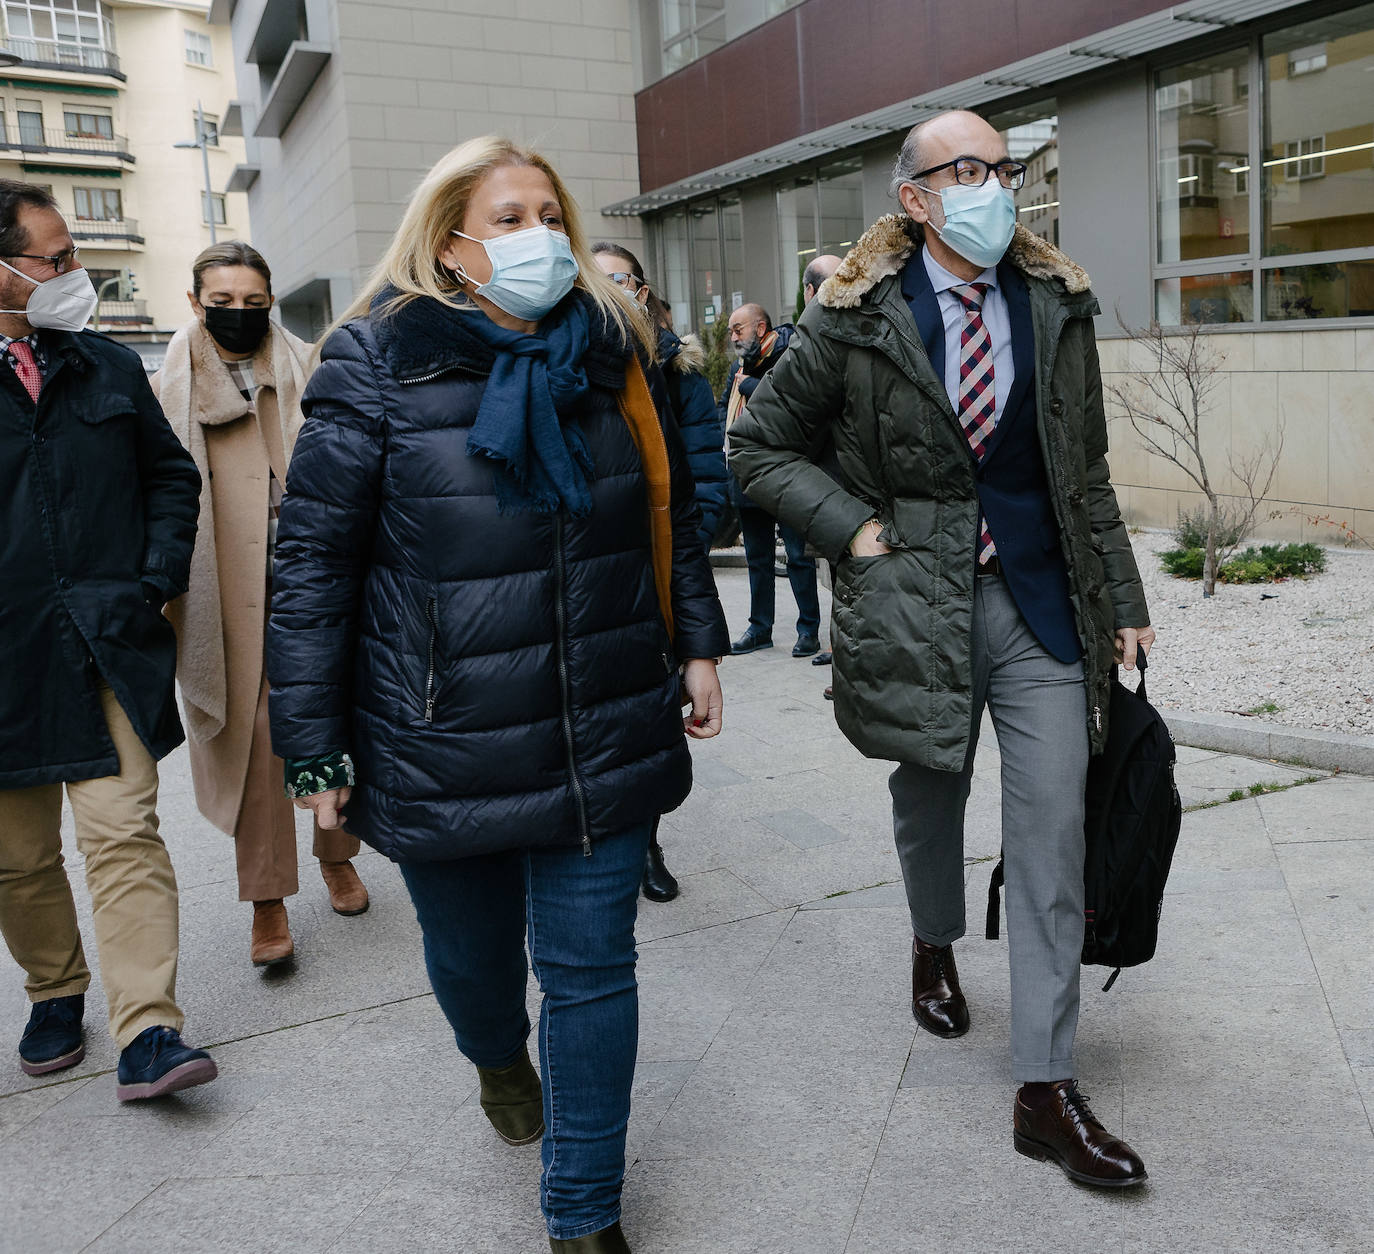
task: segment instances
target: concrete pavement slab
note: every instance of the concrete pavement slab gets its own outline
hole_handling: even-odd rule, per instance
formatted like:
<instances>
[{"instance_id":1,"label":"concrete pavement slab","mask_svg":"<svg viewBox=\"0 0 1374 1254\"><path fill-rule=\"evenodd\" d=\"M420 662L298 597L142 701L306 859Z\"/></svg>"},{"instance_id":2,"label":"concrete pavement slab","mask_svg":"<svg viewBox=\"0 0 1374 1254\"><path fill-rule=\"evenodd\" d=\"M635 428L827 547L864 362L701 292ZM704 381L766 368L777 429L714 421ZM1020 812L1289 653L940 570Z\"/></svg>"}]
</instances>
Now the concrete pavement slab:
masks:
<instances>
[{"instance_id":1,"label":"concrete pavement slab","mask_svg":"<svg viewBox=\"0 0 1374 1254\"><path fill-rule=\"evenodd\" d=\"M1186 814L1155 957L1102 994L1105 968L1084 971L1077 1069L1098 1113L1146 1156L1152 1182L1127 1196L1096 1196L1012 1149L1008 944L981 940L986 885L1001 834L995 737L984 723L966 834L968 935L956 948L974 1027L965 1039L945 1042L918 1030L909 1012L910 930L890 829L889 764L863 760L845 744L819 691L830 675L776 650L726 663L726 735L694 747L698 789L661 830L683 897L640 907L641 1043L629 1137L625 1224L636 1254L774 1250L848 1253L1063 1249L1066 1233L1098 1250L1166 1254L1195 1249L1363 1251L1374 1193L1374 968L1373 779L1346 775ZM88 998L88 1061L75 1071L30 1081L12 1054L28 1005L12 965L0 981L0 1151L0 1252L20 1254L132 1249L151 1230L165 1246L204 1250L531 1254L546 1247L538 1206L539 1147L508 1148L494 1136L476 1100L476 1079L427 989L415 916L394 868L370 853L359 861L375 905L358 920L333 916L301 835L302 894L288 903L301 955L293 970L265 977L246 963L248 908L235 900L230 844L196 816L181 754L163 766L163 824L183 886L182 994L191 1038L215 1043L221 1080L156 1103L117 1105L98 977ZM1177 774L1186 795L1205 799L1310 772L1212 750L1181 749ZM747 598L742 570L721 576L733 622ZM792 826L827 838L796 841L764 824L790 812ZM78 910L94 958L79 858L73 860Z\"/></svg>"},{"instance_id":2,"label":"concrete pavement slab","mask_svg":"<svg viewBox=\"0 0 1374 1254\"><path fill-rule=\"evenodd\" d=\"M91 1254L141 1254L150 1247L150 1235L178 1231L185 1248L227 1254L287 1254L323 1254L331 1249L347 1225L386 1184L387 1177L330 1169L307 1175L254 1175L213 1180L172 1178L130 1210L85 1248Z\"/></svg>"}]
</instances>

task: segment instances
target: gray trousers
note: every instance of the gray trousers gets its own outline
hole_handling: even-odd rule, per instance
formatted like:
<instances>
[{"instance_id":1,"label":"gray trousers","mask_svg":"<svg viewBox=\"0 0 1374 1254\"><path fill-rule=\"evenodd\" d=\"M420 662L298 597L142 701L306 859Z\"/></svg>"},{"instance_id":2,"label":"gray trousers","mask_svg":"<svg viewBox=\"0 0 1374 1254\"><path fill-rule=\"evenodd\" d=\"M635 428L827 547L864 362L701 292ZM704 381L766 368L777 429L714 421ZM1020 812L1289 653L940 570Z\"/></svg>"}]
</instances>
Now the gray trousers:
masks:
<instances>
[{"instance_id":1,"label":"gray trousers","mask_svg":"<svg viewBox=\"0 0 1374 1254\"><path fill-rule=\"evenodd\" d=\"M915 934L928 944L948 945L965 934L963 837L965 812L983 707L991 712L1001 757L1002 827L1011 984L1011 1034L1014 1077L1018 1083L1060 1080L1074 1076L1073 1045L1079 1011L1079 969L1084 928L1084 788L1089 752L1086 724L1086 697L1082 663L1063 664L1043 649L1022 618L1002 578L991 576L976 579L972 640L973 710L968 754L961 772L941 771L910 763L900 764L891 776L895 838Z\"/></svg>"}]
</instances>

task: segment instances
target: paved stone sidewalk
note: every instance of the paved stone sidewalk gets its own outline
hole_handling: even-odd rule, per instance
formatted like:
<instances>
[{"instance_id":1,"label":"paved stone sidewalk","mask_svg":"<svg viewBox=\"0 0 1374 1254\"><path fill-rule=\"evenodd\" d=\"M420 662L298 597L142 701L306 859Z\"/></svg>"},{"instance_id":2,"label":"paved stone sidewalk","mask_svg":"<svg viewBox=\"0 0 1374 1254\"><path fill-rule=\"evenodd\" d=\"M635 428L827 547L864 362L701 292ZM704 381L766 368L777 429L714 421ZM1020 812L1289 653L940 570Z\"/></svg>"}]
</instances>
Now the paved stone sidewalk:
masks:
<instances>
[{"instance_id":1,"label":"paved stone sidewalk","mask_svg":"<svg viewBox=\"0 0 1374 1254\"><path fill-rule=\"evenodd\" d=\"M1368 1251L1374 1216L1374 779L1315 772L1201 750L1179 750L1184 804L1223 803L1187 814L1165 910L1160 955L1101 994L1098 968L1085 972L1079 1074L1099 1113L1147 1158L1151 1183L1127 1196L1097 1196L1011 1149L1006 944L981 940L983 901L997 834L996 744L986 735L970 805L968 899L971 934L958 949L974 1030L954 1043L919 1033L909 1015L909 932L891 840L885 765L861 760L840 737L821 693L829 672L790 658L791 632L779 630L775 650L726 663L727 734L697 751L697 791L664 823L663 843L685 889L677 903L640 909L642 1025L624 1218L636 1254L861 1254L960 1251ZM0 955L0 1252L34 1254L172 1249L249 1254L532 1254L546 1248L537 1206L539 1151L502 1146L476 1105L475 1081L426 989L415 922L397 874L374 854L359 861L374 907L357 920L335 917L308 857L290 910L300 959L288 974L259 973L247 964L248 908L235 900L231 846L195 814L183 753L163 765L164 824L182 886L182 989L191 1041L215 1045L221 1080L157 1104L117 1105L99 981L91 988L86 1063L52 1083L24 1078L12 1050L27 1011L18 970ZM745 572L719 572L733 628L747 618ZM1251 784L1293 783L1287 791L1249 797ZM89 942L89 907L77 894Z\"/></svg>"}]
</instances>

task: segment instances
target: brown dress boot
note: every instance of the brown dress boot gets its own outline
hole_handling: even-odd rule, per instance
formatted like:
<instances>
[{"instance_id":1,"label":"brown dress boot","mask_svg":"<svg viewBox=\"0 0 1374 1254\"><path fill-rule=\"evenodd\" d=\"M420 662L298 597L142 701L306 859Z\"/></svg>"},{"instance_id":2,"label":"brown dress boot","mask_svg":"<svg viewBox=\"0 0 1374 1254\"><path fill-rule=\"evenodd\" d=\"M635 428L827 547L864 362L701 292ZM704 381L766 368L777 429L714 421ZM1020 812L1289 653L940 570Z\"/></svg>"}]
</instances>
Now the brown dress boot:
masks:
<instances>
[{"instance_id":1,"label":"brown dress boot","mask_svg":"<svg viewBox=\"0 0 1374 1254\"><path fill-rule=\"evenodd\" d=\"M1108 1133L1089 1108L1086 1097L1079 1092L1076 1081L1071 1079L1052 1083L1026 1083L1018 1091L1014 1111L1014 1147L1025 1156L1056 1163L1070 1179L1085 1185L1113 1188L1131 1187L1148 1179L1143 1162L1126 1143Z\"/></svg>"},{"instance_id":2,"label":"brown dress boot","mask_svg":"<svg viewBox=\"0 0 1374 1254\"><path fill-rule=\"evenodd\" d=\"M254 910L250 954L254 966L270 966L286 962L294 956L294 945L289 928L286 910L282 899L253 902Z\"/></svg>"},{"instance_id":3,"label":"brown dress boot","mask_svg":"<svg viewBox=\"0 0 1374 1254\"><path fill-rule=\"evenodd\" d=\"M624 1236L619 1221L608 1227L591 1234L573 1239L549 1238L551 1251L555 1254L631 1254L630 1248Z\"/></svg>"},{"instance_id":4,"label":"brown dress boot","mask_svg":"<svg viewBox=\"0 0 1374 1254\"><path fill-rule=\"evenodd\" d=\"M370 903L367 891L350 861L332 862L321 860L320 865L322 877L328 889L332 908L336 913L346 916L360 915L368 909Z\"/></svg>"},{"instance_id":5,"label":"brown dress boot","mask_svg":"<svg viewBox=\"0 0 1374 1254\"><path fill-rule=\"evenodd\" d=\"M913 1014L919 1024L929 1032L946 1039L962 1036L969 1029L969 1016L966 1002L960 987L952 946L931 946L915 937L913 943L912 1000Z\"/></svg>"}]
</instances>

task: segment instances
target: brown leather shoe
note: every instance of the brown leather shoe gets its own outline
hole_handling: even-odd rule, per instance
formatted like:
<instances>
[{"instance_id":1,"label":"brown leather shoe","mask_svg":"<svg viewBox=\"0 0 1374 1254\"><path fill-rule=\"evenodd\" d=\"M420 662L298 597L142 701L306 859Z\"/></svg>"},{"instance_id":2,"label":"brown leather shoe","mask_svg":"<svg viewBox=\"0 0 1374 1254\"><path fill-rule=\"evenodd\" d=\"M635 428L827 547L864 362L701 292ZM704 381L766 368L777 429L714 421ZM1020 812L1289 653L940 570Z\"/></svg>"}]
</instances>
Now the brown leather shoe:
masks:
<instances>
[{"instance_id":1,"label":"brown leather shoe","mask_svg":"<svg viewBox=\"0 0 1374 1254\"><path fill-rule=\"evenodd\" d=\"M286 962L294 956L294 946L288 923L287 913L282 899L253 902L254 909L250 953L251 962L256 966L270 966Z\"/></svg>"},{"instance_id":2,"label":"brown leather shoe","mask_svg":"<svg viewBox=\"0 0 1374 1254\"><path fill-rule=\"evenodd\" d=\"M328 889L332 908L336 913L346 916L355 916L366 912L370 904L368 892L362 883L351 861L331 862L320 860L320 866L322 877Z\"/></svg>"},{"instance_id":3,"label":"brown leather shoe","mask_svg":"<svg viewBox=\"0 0 1374 1254\"><path fill-rule=\"evenodd\" d=\"M1144 1163L1124 1141L1110 1135L1089 1108L1086 1097L1079 1092L1074 1079L1050 1083L1027 1083L1018 1091L1014 1112L1014 1141L1017 1151L1029 1157L1054 1162L1075 1182L1096 1187L1119 1188L1137 1185L1148 1179Z\"/></svg>"},{"instance_id":4,"label":"brown leather shoe","mask_svg":"<svg viewBox=\"0 0 1374 1254\"><path fill-rule=\"evenodd\" d=\"M913 942L912 993L913 1014L920 1026L939 1037L950 1039L961 1036L969 1030L969 1018L967 1004L960 988L952 946L930 946L916 937Z\"/></svg>"}]
</instances>

